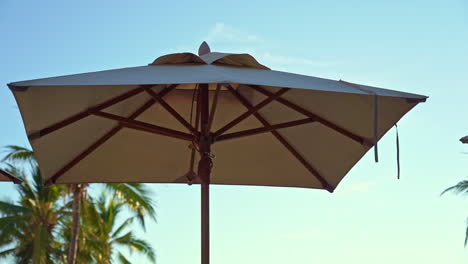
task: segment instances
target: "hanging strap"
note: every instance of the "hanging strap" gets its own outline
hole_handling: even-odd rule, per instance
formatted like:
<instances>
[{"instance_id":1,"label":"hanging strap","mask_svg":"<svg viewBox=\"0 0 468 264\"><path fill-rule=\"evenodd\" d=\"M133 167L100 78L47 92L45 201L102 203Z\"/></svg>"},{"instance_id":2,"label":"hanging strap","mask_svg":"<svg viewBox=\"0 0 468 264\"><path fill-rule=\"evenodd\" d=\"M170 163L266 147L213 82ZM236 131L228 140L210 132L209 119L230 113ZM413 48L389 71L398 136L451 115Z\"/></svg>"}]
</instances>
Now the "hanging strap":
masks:
<instances>
[{"instance_id":1,"label":"hanging strap","mask_svg":"<svg viewBox=\"0 0 468 264\"><path fill-rule=\"evenodd\" d=\"M397 179L400 179L400 149L399 142L398 127L396 123L395 122L396 136L396 144L397 166Z\"/></svg>"},{"instance_id":2,"label":"hanging strap","mask_svg":"<svg viewBox=\"0 0 468 264\"><path fill-rule=\"evenodd\" d=\"M374 93L374 151L375 161L376 163L379 161L378 156L378 116L378 98L377 94Z\"/></svg>"},{"instance_id":3,"label":"hanging strap","mask_svg":"<svg viewBox=\"0 0 468 264\"><path fill-rule=\"evenodd\" d=\"M373 117L373 133L374 153L375 160L376 164L379 160L378 155L378 102L378 97L377 93L371 90L365 89L360 86L360 85L341 80L338 81L341 82L349 86L359 90L373 96L373 106L374 110Z\"/></svg>"}]
</instances>

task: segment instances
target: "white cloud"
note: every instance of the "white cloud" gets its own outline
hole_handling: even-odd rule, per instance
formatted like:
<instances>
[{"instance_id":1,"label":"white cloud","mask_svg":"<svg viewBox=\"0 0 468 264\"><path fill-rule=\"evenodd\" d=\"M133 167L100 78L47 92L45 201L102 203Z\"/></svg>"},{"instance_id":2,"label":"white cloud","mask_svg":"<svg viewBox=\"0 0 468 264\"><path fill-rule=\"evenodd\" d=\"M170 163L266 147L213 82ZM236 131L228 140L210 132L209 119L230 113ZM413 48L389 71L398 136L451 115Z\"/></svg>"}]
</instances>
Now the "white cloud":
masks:
<instances>
[{"instance_id":1,"label":"white cloud","mask_svg":"<svg viewBox=\"0 0 468 264\"><path fill-rule=\"evenodd\" d=\"M229 25L222 23L217 22L205 38L206 41L216 42L219 41L226 41L247 42L259 42L262 40L258 36L244 32L240 31Z\"/></svg>"},{"instance_id":2,"label":"white cloud","mask_svg":"<svg viewBox=\"0 0 468 264\"><path fill-rule=\"evenodd\" d=\"M318 61L306 58L295 57L287 56L272 54L268 52L259 55L258 58L260 60L266 64L273 65L280 65L278 66L287 65L298 65L319 66L328 66L328 64Z\"/></svg>"},{"instance_id":3,"label":"white cloud","mask_svg":"<svg viewBox=\"0 0 468 264\"><path fill-rule=\"evenodd\" d=\"M349 192L366 192L372 189L376 184L376 182L374 181L367 181L369 182L356 183L350 184L348 188Z\"/></svg>"},{"instance_id":4,"label":"white cloud","mask_svg":"<svg viewBox=\"0 0 468 264\"><path fill-rule=\"evenodd\" d=\"M254 34L245 32L225 23L217 22L210 30L203 40L207 40L208 44L213 43L217 43L218 48L213 51L236 53L247 53L252 55L261 63L274 69L289 68L292 66L297 67L301 67L305 66L312 67L325 67L331 65L318 60L314 60L307 57L302 57L286 56L279 54L273 54L270 52L264 50L265 46L265 41L261 36Z\"/></svg>"}]
</instances>

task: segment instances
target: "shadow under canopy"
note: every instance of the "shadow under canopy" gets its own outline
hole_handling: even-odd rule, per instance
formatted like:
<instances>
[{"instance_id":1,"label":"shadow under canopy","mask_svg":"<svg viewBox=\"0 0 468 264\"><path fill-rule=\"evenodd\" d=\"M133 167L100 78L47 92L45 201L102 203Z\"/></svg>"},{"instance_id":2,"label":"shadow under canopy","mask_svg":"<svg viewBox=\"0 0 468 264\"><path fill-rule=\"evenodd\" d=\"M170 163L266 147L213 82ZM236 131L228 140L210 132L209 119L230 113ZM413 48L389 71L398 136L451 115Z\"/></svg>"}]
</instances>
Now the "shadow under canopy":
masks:
<instances>
[{"instance_id":1,"label":"shadow under canopy","mask_svg":"<svg viewBox=\"0 0 468 264\"><path fill-rule=\"evenodd\" d=\"M351 83L271 70L247 54L232 54L212 52L204 42L197 55L190 53L171 54L160 57L147 66L118 69L9 83L10 87L18 103L28 136L46 184L63 183L128 182L202 184L202 264L209 264L209 184L279 186L324 189L332 192L351 168L374 146L377 160L377 141L405 114L419 103L427 100L425 96Z\"/></svg>"}]
</instances>

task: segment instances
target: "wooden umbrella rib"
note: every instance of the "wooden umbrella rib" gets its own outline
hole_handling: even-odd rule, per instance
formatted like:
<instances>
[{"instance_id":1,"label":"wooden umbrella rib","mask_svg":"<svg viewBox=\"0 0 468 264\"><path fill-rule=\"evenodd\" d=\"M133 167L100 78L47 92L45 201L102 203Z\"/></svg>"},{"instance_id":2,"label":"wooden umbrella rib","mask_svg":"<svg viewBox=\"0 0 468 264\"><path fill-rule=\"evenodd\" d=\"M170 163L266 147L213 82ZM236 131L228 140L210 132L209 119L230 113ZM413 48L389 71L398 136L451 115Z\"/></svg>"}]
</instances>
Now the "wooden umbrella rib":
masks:
<instances>
[{"instance_id":1,"label":"wooden umbrella rib","mask_svg":"<svg viewBox=\"0 0 468 264\"><path fill-rule=\"evenodd\" d=\"M116 121L117 121L123 126L140 130L151 132L155 132L155 133L164 135L178 138L191 141L194 136L190 134L175 130L140 121L135 120L128 118L100 111L93 111L92 114L101 117Z\"/></svg>"},{"instance_id":2,"label":"wooden umbrella rib","mask_svg":"<svg viewBox=\"0 0 468 264\"><path fill-rule=\"evenodd\" d=\"M119 124L112 129L83 151L59 170L50 178L46 181L46 185L54 184L57 180L60 177L66 172L72 168L82 160L107 141L124 127ZM153 105L154 105L155 101L154 99L150 99L129 116L128 118L133 120L143 113ZM164 96L171 91L177 87L177 85L171 85L159 92L159 96Z\"/></svg>"},{"instance_id":3,"label":"wooden umbrella rib","mask_svg":"<svg viewBox=\"0 0 468 264\"><path fill-rule=\"evenodd\" d=\"M188 122L174 109L160 96L153 91L150 87L145 87L146 92L164 108L176 119L191 132L191 133L196 134L197 132L193 126Z\"/></svg>"},{"instance_id":4,"label":"wooden umbrella rib","mask_svg":"<svg viewBox=\"0 0 468 264\"><path fill-rule=\"evenodd\" d=\"M28 135L28 139L31 141L37 139L46 135L62 128L78 121L90 115L89 109L87 109L71 116L50 126L35 132ZM91 108L94 110L99 111L118 103L124 100L139 94L145 90L141 86L131 90L97 105Z\"/></svg>"},{"instance_id":5,"label":"wooden umbrella rib","mask_svg":"<svg viewBox=\"0 0 468 264\"><path fill-rule=\"evenodd\" d=\"M193 100L195 101L196 99L195 118L195 128L198 132L200 115L200 109L199 98L198 96L195 100L195 95L199 96L199 94L197 88L195 88L193 96ZM194 142L192 142L191 147L191 151L189 167L189 173L195 173L194 170L194 166L196 150L197 147ZM193 104L192 107L193 109Z\"/></svg>"},{"instance_id":6,"label":"wooden umbrella rib","mask_svg":"<svg viewBox=\"0 0 468 264\"><path fill-rule=\"evenodd\" d=\"M274 130L292 127L310 123L315 122L315 119L311 118L306 118L304 119L303 119L287 122L277 124L273 125L260 127L258 128L250 129L232 133L222 135L215 139L215 141L220 141L239 138L270 132Z\"/></svg>"},{"instance_id":7,"label":"wooden umbrella rib","mask_svg":"<svg viewBox=\"0 0 468 264\"><path fill-rule=\"evenodd\" d=\"M8 172L1 169L0 170L0 174L6 177L16 184L19 184L23 182L18 178L17 178Z\"/></svg>"},{"instance_id":8,"label":"wooden umbrella rib","mask_svg":"<svg viewBox=\"0 0 468 264\"><path fill-rule=\"evenodd\" d=\"M317 122L319 122L324 125L357 142L361 144L372 144L370 141L343 128L317 115L309 111L304 108L293 103L286 99L279 97L276 101L308 117L315 118ZM269 91L262 87L254 85L245 85L267 96L273 95L273 93Z\"/></svg>"},{"instance_id":9,"label":"wooden umbrella rib","mask_svg":"<svg viewBox=\"0 0 468 264\"><path fill-rule=\"evenodd\" d=\"M124 122L120 122L120 125L124 126L124 127L132 129L150 133L165 136L179 139L188 141L192 141L194 137L192 135L188 134L178 131L173 130L171 131L165 131L166 128L156 126L158 127L143 126L139 124L128 123Z\"/></svg>"},{"instance_id":10,"label":"wooden umbrella rib","mask_svg":"<svg viewBox=\"0 0 468 264\"><path fill-rule=\"evenodd\" d=\"M307 161L303 157L279 132L275 130L271 130L272 135L301 163L322 185L322 187L330 192L334 192L334 187L328 183L314 167ZM248 109L252 108L251 103L237 91L229 85L227 85L226 88ZM272 127L269 123L263 116L258 113L254 113L254 116L266 127Z\"/></svg>"},{"instance_id":11,"label":"wooden umbrella rib","mask_svg":"<svg viewBox=\"0 0 468 264\"><path fill-rule=\"evenodd\" d=\"M100 138L89 147L82 152L76 157L64 166L53 175L50 179L46 181L45 186L50 185L56 183L57 179L63 175L66 172L72 168L85 158L104 143L118 132L118 131L123 127L117 126Z\"/></svg>"},{"instance_id":12,"label":"wooden umbrella rib","mask_svg":"<svg viewBox=\"0 0 468 264\"><path fill-rule=\"evenodd\" d=\"M246 119L247 118L251 115L256 113L261 109L267 105L275 100L276 100L285 93L291 89L288 88L283 88L281 89L275 93L268 95L268 98L264 99L263 101L256 105L251 107L248 111L242 114L235 119L224 126L214 133L215 137L219 136L240 122Z\"/></svg>"},{"instance_id":13,"label":"wooden umbrella rib","mask_svg":"<svg viewBox=\"0 0 468 264\"><path fill-rule=\"evenodd\" d=\"M200 104L200 129L201 133L205 138L210 132L208 129L208 122L210 109L209 102L209 89L208 84L200 84L199 91L199 100L200 101L196 102Z\"/></svg>"},{"instance_id":14,"label":"wooden umbrella rib","mask_svg":"<svg viewBox=\"0 0 468 264\"><path fill-rule=\"evenodd\" d=\"M211 129L214 118L214 116L216 111L219 95L219 93L221 89L221 85L220 84L216 84L216 88L214 96L212 105L210 111L208 123L207 127L207 131L210 131ZM206 134L205 136L207 136Z\"/></svg>"}]
</instances>

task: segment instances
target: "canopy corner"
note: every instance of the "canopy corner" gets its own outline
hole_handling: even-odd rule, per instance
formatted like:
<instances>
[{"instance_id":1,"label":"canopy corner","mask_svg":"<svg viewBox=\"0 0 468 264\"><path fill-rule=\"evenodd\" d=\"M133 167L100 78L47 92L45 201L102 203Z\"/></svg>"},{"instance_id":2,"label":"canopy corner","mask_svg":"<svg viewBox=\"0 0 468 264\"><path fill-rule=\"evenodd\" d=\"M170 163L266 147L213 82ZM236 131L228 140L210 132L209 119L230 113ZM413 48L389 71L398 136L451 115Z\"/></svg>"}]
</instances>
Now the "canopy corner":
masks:
<instances>
[{"instance_id":1,"label":"canopy corner","mask_svg":"<svg viewBox=\"0 0 468 264\"><path fill-rule=\"evenodd\" d=\"M23 92L28 91L26 90L30 87L26 86L19 86L15 85L12 83L8 83L7 85L12 92Z\"/></svg>"}]
</instances>

